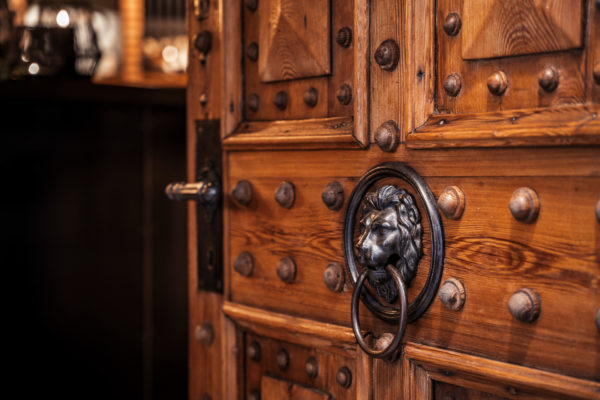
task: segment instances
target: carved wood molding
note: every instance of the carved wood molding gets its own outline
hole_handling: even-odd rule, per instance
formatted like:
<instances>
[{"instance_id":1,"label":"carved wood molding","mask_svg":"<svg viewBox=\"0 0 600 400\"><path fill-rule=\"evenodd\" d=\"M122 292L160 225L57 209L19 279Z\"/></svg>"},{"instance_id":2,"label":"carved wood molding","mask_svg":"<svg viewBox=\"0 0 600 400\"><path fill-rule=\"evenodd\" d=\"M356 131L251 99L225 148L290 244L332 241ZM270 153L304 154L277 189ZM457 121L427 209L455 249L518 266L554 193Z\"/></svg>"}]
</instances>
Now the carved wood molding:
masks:
<instances>
[{"instance_id":1,"label":"carved wood molding","mask_svg":"<svg viewBox=\"0 0 600 400\"><path fill-rule=\"evenodd\" d=\"M455 384L475 390L479 390L494 394L498 396L513 398L520 392L534 392L538 394L544 394L556 398L600 399L600 383L562 375L518 365L505 363L493 360L413 343L408 343L404 349L404 362L403 367L406 381L405 392L405 399L433 399L433 381L445 382Z\"/></svg>"}]
</instances>

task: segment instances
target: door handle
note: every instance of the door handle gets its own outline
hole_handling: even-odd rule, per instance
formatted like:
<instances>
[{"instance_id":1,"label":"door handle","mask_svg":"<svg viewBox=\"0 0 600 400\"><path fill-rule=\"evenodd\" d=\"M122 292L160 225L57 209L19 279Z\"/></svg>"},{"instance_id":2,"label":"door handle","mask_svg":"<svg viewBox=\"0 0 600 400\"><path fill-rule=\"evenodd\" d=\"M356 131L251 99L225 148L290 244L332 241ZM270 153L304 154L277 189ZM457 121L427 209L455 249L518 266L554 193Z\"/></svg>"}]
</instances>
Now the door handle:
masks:
<instances>
[{"instance_id":1,"label":"door handle","mask_svg":"<svg viewBox=\"0 0 600 400\"><path fill-rule=\"evenodd\" d=\"M222 193L220 180L214 165L211 161L207 161L205 165L199 172L199 180L193 183L177 182L171 183L166 186L165 191L168 198L172 200L186 201L197 201L202 207L209 223L213 221L215 214L219 207Z\"/></svg>"},{"instance_id":2,"label":"door handle","mask_svg":"<svg viewBox=\"0 0 600 400\"><path fill-rule=\"evenodd\" d=\"M351 310L352 327L359 346L369 355L376 358L394 359L398 353L407 323L414 322L426 311L433 300L438 289L443 270L444 248L443 230L433 194L422 177L403 163L391 162L375 166L362 177L350 196L344 220L343 241L345 259L352 280L355 284L352 297ZM382 320L398 323L396 336L385 334L376 342L375 349L367 344L360 328L358 315L359 303L361 299L370 311ZM422 217L426 216L431 236L429 251L431 262L427 279L421 291L411 303L407 302L406 289L416 275L423 252L422 234L424 230ZM364 286L365 279L369 281L371 289ZM386 184L378 185L379 180L385 180ZM396 302L398 306L388 305ZM377 297L386 300L381 302Z\"/></svg>"}]
</instances>

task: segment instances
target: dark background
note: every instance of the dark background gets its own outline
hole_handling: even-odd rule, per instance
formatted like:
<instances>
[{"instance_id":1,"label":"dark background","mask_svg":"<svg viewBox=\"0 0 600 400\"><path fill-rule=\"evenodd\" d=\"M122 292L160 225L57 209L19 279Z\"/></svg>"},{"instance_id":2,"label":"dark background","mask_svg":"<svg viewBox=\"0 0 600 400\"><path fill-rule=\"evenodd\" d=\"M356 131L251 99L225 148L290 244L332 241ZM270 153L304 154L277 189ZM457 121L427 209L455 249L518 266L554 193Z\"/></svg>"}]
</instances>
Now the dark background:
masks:
<instances>
[{"instance_id":1,"label":"dark background","mask_svg":"<svg viewBox=\"0 0 600 400\"><path fill-rule=\"evenodd\" d=\"M84 80L35 80L0 83L2 196L1 209L3 255L2 261L4 296L7 366L7 393L16 393L18 399L57 395L62 399L187 399L187 315L186 216L185 205L166 200L162 190L169 181L185 180L185 93L183 89L140 89L94 85Z\"/></svg>"}]
</instances>

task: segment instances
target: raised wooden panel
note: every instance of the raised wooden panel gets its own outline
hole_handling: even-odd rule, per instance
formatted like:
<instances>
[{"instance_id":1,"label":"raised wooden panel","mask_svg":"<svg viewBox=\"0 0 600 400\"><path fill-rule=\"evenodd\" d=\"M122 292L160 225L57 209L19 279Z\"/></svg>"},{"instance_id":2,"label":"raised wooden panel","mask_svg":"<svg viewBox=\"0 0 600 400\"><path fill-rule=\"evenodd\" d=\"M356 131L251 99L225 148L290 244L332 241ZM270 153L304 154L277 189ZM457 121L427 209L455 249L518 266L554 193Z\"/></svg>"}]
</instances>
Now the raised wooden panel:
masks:
<instances>
[{"instance_id":1,"label":"raised wooden panel","mask_svg":"<svg viewBox=\"0 0 600 400\"><path fill-rule=\"evenodd\" d=\"M437 196L447 185L459 185L465 193L467 208L459 221L444 220L446 247L444 278L457 277L467 287L467 301L461 313L447 310L437 299L421 320L408 326L407 338L431 344L498 358L507 361L596 378L600 377L596 362L599 337L594 322L595 311L600 305L600 292L597 278L597 241L599 226L593 215L600 188L597 173L600 167L596 149L525 149L500 152L496 150L454 150L451 168L448 151L401 152L402 159L424 176ZM394 160L393 156L382 157L381 153L353 151L321 151L308 154L300 151L246 152L235 151L228 154L229 192L239 179L250 180L254 191L253 201L245 208L227 200L229 219L226 239L230 244L227 300L264 309L349 326L350 292L348 288L339 293L331 292L323 282L323 272L330 261L343 262L342 239L343 212L328 210L321 200L321 190L332 180L340 182L348 196L361 174L380 162ZM522 287L529 287L539 292L542 302L542 315L534 324L519 323L508 313L507 303L511 293ZM523 186L533 187L540 195L542 206L538 219L533 225L516 222L507 207L513 191ZM297 190L292 209L283 209L274 200L274 191L283 180L292 182ZM289 285L278 278L276 268L279 258L293 256L298 270L295 282ZM234 272L231 265L241 251L251 251L254 257L254 272L249 278ZM369 312L361 308L361 326L381 332L392 328L375 321ZM427 253L414 284L409 290L409 298L414 298L427 272ZM566 352L547 352L548 348L559 344ZM443 172L456 178L437 176ZM577 166L589 168L577 172ZM424 233L424 244L430 238Z\"/></svg>"},{"instance_id":2,"label":"raised wooden panel","mask_svg":"<svg viewBox=\"0 0 600 400\"><path fill-rule=\"evenodd\" d=\"M311 388L300 386L299 384L283 380L277 379L267 376L263 376L261 380L261 399L266 400L327 400L331 398L329 394L318 391Z\"/></svg>"},{"instance_id":3,"label":"raised wooden panel","mask_svg":"<svg viewBox=\"0 0 600 400\"><path fill-rule=\"evenodd\" d=\"M463 0L462 17L463 26L462 41L462 58L467 59L478 59L538 53L570 49L580 47L582 42L582 21L583 0Z\"/></svg>"},{"instance_id":4,"label":"raised wooden panel","mask_svg":"<svg viewBox=\"0 0 600 400\"><path fill-rule=\"evenodd\" d=\"M330 5L328 0L307 0L300 2L293 0L261 0L261 5L259 11L260 24L259 57L259 73L262 82L296 79L329 74L331 70L330 63Z\"/></svg>"}]
</instances>

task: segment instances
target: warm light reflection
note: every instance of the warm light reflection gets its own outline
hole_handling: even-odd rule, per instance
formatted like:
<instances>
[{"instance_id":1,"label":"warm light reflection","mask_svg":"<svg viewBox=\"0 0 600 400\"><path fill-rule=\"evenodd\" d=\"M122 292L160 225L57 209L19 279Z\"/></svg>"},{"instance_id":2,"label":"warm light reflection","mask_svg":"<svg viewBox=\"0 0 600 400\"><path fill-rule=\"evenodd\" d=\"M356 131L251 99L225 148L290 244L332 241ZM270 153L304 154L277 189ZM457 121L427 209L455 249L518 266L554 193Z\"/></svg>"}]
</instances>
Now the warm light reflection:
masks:
<instances>
[{"instance_id":1,"label":"warm light reflection","mask_svg":"<svg viewBox=\"0 0 600 400\"><path fill-rule=\"evenodd\" d=\"M28 71L30 75L37 75L40 69L39 65L36 63L34 62L30 64L28 68Z\"/></svg>"},{"instance_id":2,"label":"warm light reflection","mask_svg":"<svg viewBox=\"0 0 600 400\"><path fill-rule=\"evenodd\" d=\"M166 45L168 46L165 46L162 52L162 56L164 60L168 63L173 63L177 62L178 54L178 50L175 46L171 45Z\"/></svg>"},{"instance_id":3,"label":"warm light reflection","mask_svg":"<svg viewBox=\"0 0 600 400\"><path fill-rule=\"evenodd\" d=\"M70 19L69 15L67 11L63 9L61 9L57 14L56 19L57 25L63 28L68 27L70 23Z\"/></svg>"}]
</instances>

